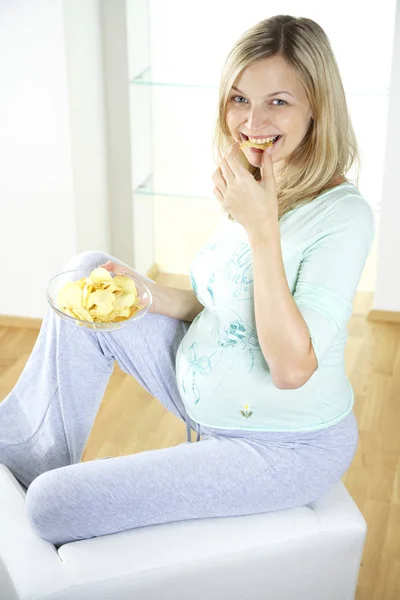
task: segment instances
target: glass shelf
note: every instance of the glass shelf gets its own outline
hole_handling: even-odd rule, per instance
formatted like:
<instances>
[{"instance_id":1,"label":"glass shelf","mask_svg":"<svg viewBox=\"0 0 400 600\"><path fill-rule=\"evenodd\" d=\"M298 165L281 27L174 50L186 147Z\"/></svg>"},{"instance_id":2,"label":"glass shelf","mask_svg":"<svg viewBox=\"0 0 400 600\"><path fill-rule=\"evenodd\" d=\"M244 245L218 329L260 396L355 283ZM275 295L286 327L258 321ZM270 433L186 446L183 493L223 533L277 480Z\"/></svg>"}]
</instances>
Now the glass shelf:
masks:
<instances>
[{"instance_id":1,"label":"glass shelf","mask_svg":"<svg viewBox=\"0 0 400 600\"><path fill-rule=\"evenodd\" d=\"M133 194L148 196L154 196L172 198L190 199L203 200L214 201L217 199L210 194L210 196L202 195L198 195L186 193L187 194L167 192L154 191L153 176L154 175L150 175L143 183L138 186L133 190Z\"/></svg>"},{"instance_id":2,"label":"glass shelf","mask_svg":"<svg viewBox=\"0 0 400 600\"><path fill-rule=\"evenodd\" d=\"M146 85L158 87L171 87L184 88L211 89L218 90L218 85L199 84L191 83L169 82L157 81L153 81L152 76L151 68L148 68L145 70L130 81L131 85Z\"/></svg>"}]
</instances>

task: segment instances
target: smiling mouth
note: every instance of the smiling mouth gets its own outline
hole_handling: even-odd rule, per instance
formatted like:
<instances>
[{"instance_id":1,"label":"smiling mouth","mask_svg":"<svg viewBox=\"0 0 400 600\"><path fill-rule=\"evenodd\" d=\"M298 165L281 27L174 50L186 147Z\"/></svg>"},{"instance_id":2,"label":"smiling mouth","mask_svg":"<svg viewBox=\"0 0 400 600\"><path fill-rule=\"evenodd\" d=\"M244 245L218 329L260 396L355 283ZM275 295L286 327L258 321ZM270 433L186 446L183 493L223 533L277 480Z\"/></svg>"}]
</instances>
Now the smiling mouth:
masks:
<instances>
[{"instance_id":1,"label":"smiling mouth","mask_svg":"<svg viewBox=\"0 0 400 600\"><path fill-rule=\"evenodd\" d=\"M266 148L270 147L280 139L282 135L273 136L265 138L261 138L260 140L251 139L244 134L240 133L241 138L244 140L240 145L240 149L248 147L265 150Z\"/></svg>"}]
</instances>

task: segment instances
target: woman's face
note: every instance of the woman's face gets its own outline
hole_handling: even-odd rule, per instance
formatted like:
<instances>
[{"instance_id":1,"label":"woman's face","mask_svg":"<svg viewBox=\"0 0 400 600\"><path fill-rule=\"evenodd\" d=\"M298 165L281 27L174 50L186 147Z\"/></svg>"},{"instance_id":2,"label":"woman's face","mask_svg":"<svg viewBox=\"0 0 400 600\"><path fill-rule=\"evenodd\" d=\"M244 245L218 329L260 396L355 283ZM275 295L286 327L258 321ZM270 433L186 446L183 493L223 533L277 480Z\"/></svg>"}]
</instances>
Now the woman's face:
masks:
<instances>
[{"instance_id":1,"label":"woman's face","mask_svg":"<svg viewBox=\"0 0 400 600\"><path fill-rule=\"evenodd\" d=\"M285 161L300 143L305 135L312 117L312 113L305 89L297 78L293 69L281 56L274 56L269 58L256 61L243 70L235 81L228 98L226 117L227 124L231 134L236 141L242 142L250 138L263 139L273 136L280 136L272 147L272 157L275 175L284 166ZM263 151L247 147L242 149L251 165L258 167L262 164Z\"/></svg>"}]
</instances>

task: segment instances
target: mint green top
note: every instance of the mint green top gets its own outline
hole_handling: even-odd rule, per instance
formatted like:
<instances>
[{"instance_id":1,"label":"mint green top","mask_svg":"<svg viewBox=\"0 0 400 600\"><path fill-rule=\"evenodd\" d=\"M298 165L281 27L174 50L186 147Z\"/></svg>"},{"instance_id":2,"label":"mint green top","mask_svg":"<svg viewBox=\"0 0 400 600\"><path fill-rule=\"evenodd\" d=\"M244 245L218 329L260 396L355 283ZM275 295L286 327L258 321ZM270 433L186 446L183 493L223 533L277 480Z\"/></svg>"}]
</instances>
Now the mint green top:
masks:
<instances>
[{"instance_id":1,"label":"mint green top","mask_svg":"<svg viewBox=\"0 0 400 600\"><path fill-rule=\"evenodd\" d=\"M216 428L253 431L314 431L337 424L350 413L354 404L354 392L345 372L344 351L348 337L347 324L352 312L352 302L374 238L375 224L372 209L353 184L346 182L329 190L310 202L296 207L280 219L282 255L288 284L295 302L308 327L319 367L301 388L283 390L274 386L269 368L258 342L254 309L252 255L246 231L240 224L225 217L192 263L191 278L193 289L204 308L191 324L179 347L176 358L176 372L179 391L189 416L200 425Z\"/></svg>"}]
</instances>

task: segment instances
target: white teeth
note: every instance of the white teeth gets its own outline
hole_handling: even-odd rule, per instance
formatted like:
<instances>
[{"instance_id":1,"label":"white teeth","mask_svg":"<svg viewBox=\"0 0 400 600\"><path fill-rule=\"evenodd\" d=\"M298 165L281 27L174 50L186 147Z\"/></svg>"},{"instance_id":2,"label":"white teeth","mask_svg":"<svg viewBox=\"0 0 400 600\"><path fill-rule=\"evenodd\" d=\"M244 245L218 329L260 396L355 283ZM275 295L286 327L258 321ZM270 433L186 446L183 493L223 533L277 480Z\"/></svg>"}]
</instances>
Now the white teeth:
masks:
<instances>
[{"instance_id":1,"label":"white teeth","mask_svg":"<svg viewBox=\"0 0 400 600\"><path fill-rule=\"evenodd\" d=\"M265 143L269 141L273 141L279 136L271 136L273 137L254 139L256 138L249 138L249 140L253 143L261 144Z\"/></svg>"}]
</instances>

